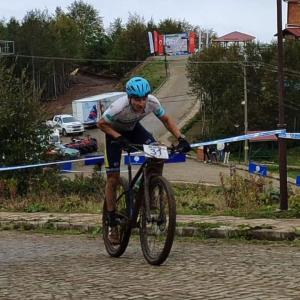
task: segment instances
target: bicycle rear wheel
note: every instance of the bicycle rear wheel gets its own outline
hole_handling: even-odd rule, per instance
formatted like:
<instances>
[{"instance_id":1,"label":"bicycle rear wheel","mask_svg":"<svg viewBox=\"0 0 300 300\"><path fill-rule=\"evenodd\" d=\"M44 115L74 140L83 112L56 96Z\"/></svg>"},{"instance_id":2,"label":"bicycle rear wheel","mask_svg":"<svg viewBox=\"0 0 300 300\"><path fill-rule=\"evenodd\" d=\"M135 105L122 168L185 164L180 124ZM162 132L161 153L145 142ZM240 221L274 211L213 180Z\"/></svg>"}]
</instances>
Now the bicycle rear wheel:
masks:
<instances>
[{"instance_id":1,"label":"bicycle rear wheel","mask_svg":"<svg viewBox=\"0 0 300 300\"><path fill-rule=\"evenodd\" d=\"M149 188L150 208L151 220L147 220L147 216L145 204L143 203L141 211L141 217L140 240L143 254L148 263L152 265L160 265L166 260L171 250L175 234L176 222L176 206L173 191L169 182L163 176L155 176L150 179Z\"/></svg>"},{"instance_id":2,"label":"bicycle rear wheel","mask_svg":"<svg viewBox=\"0 0 300 300\"><path fill-rule=\"evenodd\" d=\"M114 257L118 257L122 255L125 251L128 245L131 232L131 226L129 220L129 201L128 194L124 191L128 191L128 181L124 178L120 177L120 182L117 188L116 193L116 213L117 217L121 220L120 224L113 229L118 231L117 232L119 236L119 243L112 243L110 240L109 235L112 229L109 227L107 215L107 210L106 201L104 202L103 211L102 221L103 231L103 238L106 250L110 256Z\"/></svg>"}]
</instances>

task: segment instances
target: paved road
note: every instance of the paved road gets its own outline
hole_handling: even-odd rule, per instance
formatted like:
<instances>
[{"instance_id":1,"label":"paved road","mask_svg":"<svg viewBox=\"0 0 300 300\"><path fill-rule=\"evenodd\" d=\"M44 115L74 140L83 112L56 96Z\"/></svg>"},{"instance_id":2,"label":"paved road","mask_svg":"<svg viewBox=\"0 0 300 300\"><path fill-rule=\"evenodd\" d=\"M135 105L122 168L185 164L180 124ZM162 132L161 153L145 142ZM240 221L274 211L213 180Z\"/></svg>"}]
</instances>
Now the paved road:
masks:
<instances>
[{"instance_id":1,"label":"paved road","mask_svg":"<svg viewBox=\"0 0 300 300\"><path fill-rule=\"evenodd\" d=\"M165 108L167 113L179 124L181 120L195 108L194 115L199 111L199 107L195 106L196 98L193 96L189 95L190 90L187 79L185 70L188 56L168 56L169 66L169 75L168 79L164 85L157 91L156 95L161 102ZM157 139L167 131L161 122L157 122L157 118L152 114L146 117L141 123L148 129L152 132ZM166 142L166 139L163 139L163 142ZM190 118L194 116L191 114Z\"/></svg>"},{"instance_id":2,"label":"paved road","mask_svg":"<svg viewBox=\"0 0 300 300\"><path fill-rule=\"evenodd\" d=\"M220 172L229 177L230 172L230 168L221 165L211 164L206 164L190 159L188 159L185 163L167 164L164 166L164 170L163 175L169 180L173 182L205 183L215 185L220 185ZM84 166L82 162L73 163L73 171L77 171L84 172L85 175L90 175L93 171L93 166ZM127 171L126 166L122 165L121 168L122 172L122 176L127 176ZM133 166L133 175L138 170L139 166ZM70 177L73 178L75 174L69 174Z\"/></svg>"},{"instance_id":3,"label":"paved road","mask_svg":"<svg viewBox=\"0 0 300 300\"><path fill-rule=\"evenodd\" d=\"M169 75L168 79L157 92L156 95L160 100L164 106L168 114L176 121L179 126L183 126L187 120L200 110L197 105L195 105L196 100L195 97L189 95L190 90L189 88L185 70L188 56L182 56L178 57L168 57L169 63ZM164 125L152 114L150 114L141 122L157 139L166 132ZM97 138L98 142L101 144L100 149L103 149L104 135L99 129L87 129L84 134L89 134L93 137ZM71 113L71 106L67 105L64 111L66 113ZM62 137L62 141L65 143L70 141L70 137L66 138ZM165 137L162 141L166 142ZM157 59L161 59L159 56Z\"/></svg>"},{"instance_id":4,"label":"paved road","mask_svg":"<svg viewBox=\"0 0 300 300\"><path fill-rule=\"evenodd\" d=\"M0 232L0 299L85 299L242 299L300 299L300 252L298 247L291 247L277 244L259 245L236 242L229 243L218 241L203 242L199 241L177 241L169 259L166 264L160 267L149 266L144 260L137 240L131 243L124 256L119 259L112 259L107 256L101 239L92 239L85 236L50 236L12 232Z\"/></svg>"}]
</instances>

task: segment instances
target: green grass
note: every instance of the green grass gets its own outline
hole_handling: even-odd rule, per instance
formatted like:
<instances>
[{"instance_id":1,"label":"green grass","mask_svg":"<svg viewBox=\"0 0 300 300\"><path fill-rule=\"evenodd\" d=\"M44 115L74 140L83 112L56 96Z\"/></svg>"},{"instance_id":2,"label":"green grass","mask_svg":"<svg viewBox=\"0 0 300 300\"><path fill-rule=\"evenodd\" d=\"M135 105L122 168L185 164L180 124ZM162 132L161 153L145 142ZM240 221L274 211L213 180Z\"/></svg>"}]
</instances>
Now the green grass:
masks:
<instances>
[{"instance_id":1,"label":"green grass","mask_svg":"<svg viewBox=\"0 0 300 300\"><path fill-rule=\"evenodd\" d=\"M118 89L123 90L127 81L130 78L134 76L141 76L145 78L150 82L152 89L152 91L155 91L162 84L163 84L166 79L166 75L165 64L163 61L149 61L144 64L140 67L131 72L121 80L121 82L117 87Z\"/></svg>"},{"instance_id":2,"label":"green grass","mask_svg":"<svg viewBox=\"0 0 300 300\"><path fill-rule=\"evenodd\" d=\"M299 168L289 167L288 165L287 170L288 177L290 177L296 179L296 177L300 175L300 165ZM279 166L277 165L267 165L268 170L272 173L279 174Z\"/></svg>"},{"instance_id":3,"label":"green grass","mask_svg":"<svg viewBox=\"0 0 300 300\"><path fill-rule=\"evenodd\" d=\"M272 186L268 187L266 180L262 183L252 179L245 179L236 175L236 178L225 178L222 187L214 187L197 184L172 184L176 201L177 213L185 215L209 215L216 216L220 215L235 216L250 218L300 218L300 195L290 192L289 204L290 210L281 212L277 210L279 206L279 201L278 192L272 189ZM89 213L95 213L100 214L103 206L103 199L95 195L89 195L88 199L82 199L76 195L70 195L66 197L59 196L55 194L48 194L47 196L41 197L21 197L5 199L0 199L0 211L42 212ZM261 191L262 184L266 185Z\"/></svg>"}]
</instances>

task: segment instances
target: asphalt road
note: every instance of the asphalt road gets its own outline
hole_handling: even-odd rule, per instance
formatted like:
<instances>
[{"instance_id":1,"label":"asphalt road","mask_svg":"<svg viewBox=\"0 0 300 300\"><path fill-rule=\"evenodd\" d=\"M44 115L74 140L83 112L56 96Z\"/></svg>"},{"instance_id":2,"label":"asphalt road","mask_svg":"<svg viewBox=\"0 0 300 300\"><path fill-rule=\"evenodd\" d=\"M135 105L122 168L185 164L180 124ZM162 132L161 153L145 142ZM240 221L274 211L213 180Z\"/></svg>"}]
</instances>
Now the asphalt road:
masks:
<instances>
[{"instance_id":1,"label":"asphalt road","mask_svg":"<svg viewBox=\"0 0 300 300\"><path fill-rule=\"evenodd\" d=\"M116 259L111 258L106 254L102 240L98 238L94 239L87 236L60 236L23 233L4 231L0 233L0 299L39 299L175 299L300 299L300 254L299 247L275 244L249 244L245 242L207 241L176 241L169 258L165 264L159 267L154 267L147 264L142 255L137 237L132 241L123 257Z\"/></svg>"},{"instance_id":2,"label":"asphalt road","mask_svg":"<svg viewBox=\"0 0 300 300\"><path fill-rule=\"evenodd\" d=\"M179 124L188 114L189 116L194 107L195 109L195 113L199 111L195 106L196 98L189 95L190 90L188 84L188 78L187 80L185 69L187 61L187 56L174 57L168 57L169 62L169 75L168 79L157 92L156 95L165 108L167 113ZM144 127L149 131L159 140L162 135L166 132L166 129L162 123L152 114L150 114L141 121ZM101 150L103 149L104 135L98 128L94 128L92 129L86 129L84 135L89 134L98 140ZM72 114L72 109L70 105L65 107L64 112ZM69 142L71 137L62 137L63 143ZM162 59L158 57L157 59Z\"/></svg>"}]
</instances>

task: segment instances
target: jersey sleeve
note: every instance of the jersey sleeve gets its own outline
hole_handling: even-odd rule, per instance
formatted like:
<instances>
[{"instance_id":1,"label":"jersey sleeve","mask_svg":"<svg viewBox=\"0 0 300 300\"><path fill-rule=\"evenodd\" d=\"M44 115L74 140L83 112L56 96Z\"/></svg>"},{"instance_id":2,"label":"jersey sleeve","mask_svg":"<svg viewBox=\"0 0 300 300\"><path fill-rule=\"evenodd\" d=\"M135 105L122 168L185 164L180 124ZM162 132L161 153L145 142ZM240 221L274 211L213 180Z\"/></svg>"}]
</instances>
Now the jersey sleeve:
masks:
<instances>
[{"instance_id":1,"label":"jersey sleeve","mask_svg":"<svg viewBox=\"0 0 300 300\"><path fill-rule=\"evenodd\" d=\"M115 105L110 105L104 112L102 116L105 121L109 123L113 123L115 120L115 116L117 112L115 107L113 106Z\"/></svg>"},{"instance_id":2,"label":"jersey sleeve","mask_svg":"<svg viewBox=\"0 0 300 300\"><path fill-rule=\"evenodd\" d=\"M128 104L127 95L126 97L122 97L116 100L112 103L110 105L104 112L102 116L105 121L109 123L114 123L116 120L119 113L123 111L124 107Z\"/></svg>"},{"instance_id":3,"label":"jersey sleeve","mask_svg":"<svg viewBox=\"0 0 300 300\"><path fill-rule=\"evenodd\" d=\"M160 118L165 115L165 110L164 108L156 97L152 95L149 95L149 102L152 108L153 113L159 118Z\"/></svg>"}]
</instances>

